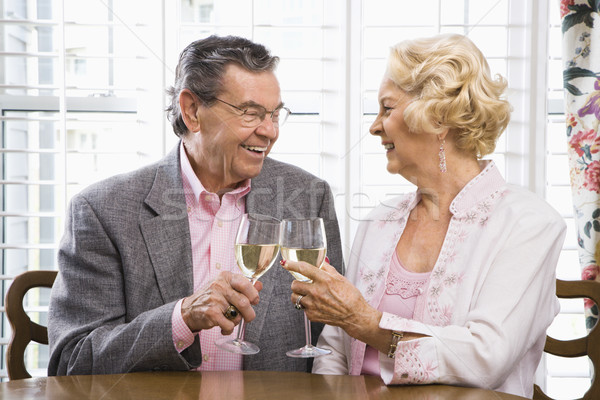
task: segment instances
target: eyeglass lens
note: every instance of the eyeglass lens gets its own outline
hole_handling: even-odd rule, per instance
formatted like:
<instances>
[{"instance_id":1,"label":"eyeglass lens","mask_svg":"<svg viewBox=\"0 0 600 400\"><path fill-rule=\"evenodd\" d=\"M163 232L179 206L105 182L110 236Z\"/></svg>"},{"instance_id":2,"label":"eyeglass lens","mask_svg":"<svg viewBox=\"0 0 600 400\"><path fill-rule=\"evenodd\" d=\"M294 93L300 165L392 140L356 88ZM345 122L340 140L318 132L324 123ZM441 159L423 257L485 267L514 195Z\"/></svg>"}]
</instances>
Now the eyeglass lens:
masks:
<instances>
[{"instance_id":1,"label":"eyeglass lens","mask_svg":"<svg viewBox=\"0 0 600 400\"><path fill-rule=\"evenodd\" d=\"M256 125L260 124L266 118L267 114L269 114L274 124L283 125L287 119L290 113L288 109L284 107L278 109L270 112L262 107L254 106L248 108L242 116L242 121L249 126Z\"/></svg>"}]
</instances>

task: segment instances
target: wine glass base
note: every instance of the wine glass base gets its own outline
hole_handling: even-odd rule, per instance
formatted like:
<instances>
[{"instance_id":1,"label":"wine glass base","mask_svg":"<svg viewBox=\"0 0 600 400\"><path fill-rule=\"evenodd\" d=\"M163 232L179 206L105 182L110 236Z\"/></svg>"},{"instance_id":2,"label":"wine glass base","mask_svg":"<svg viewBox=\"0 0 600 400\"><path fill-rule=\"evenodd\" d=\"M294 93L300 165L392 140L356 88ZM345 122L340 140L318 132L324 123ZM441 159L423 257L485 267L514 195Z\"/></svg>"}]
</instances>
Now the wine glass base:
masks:
<instances>
[{"instance_id":1,"label":"wine glass base","mask_svg":"<svg viewBox=\"0 0 600 400\"><path fill-rule=\"evenodd\" d=\"M241 340L233 339L222 339L215 342L218 347L229 352L238 354L247 355L257 354L261 350L258 346L252 343Z\"/></svg>"},{"instance_id":2,"label":"wine glass base","mask_svg":"<svg viewBox=\"0 0 600 400\"><path fill-rule=\"evenodd\" d=\"M330 354L332 350L319 348L314 346L304 346L304 347L297 349L289 351L286 354L287 356L295 358L310 358L317 357Z\"/></svg>"}]
</instances>

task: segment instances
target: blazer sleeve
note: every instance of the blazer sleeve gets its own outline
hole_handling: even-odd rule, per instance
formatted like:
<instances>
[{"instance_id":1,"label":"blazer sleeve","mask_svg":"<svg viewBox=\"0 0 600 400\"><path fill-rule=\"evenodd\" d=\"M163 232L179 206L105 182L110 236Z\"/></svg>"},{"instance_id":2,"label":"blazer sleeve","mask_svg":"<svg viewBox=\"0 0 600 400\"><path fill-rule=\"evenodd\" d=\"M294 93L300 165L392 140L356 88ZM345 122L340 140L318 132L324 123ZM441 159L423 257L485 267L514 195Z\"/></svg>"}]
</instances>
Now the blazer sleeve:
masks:
<instances>
[{"instance_id":1,"label":"blazer sleeve","mask_svg":"<svg viewBox=\"0 0 600 400\"><path fill-rule=\"evenodd\" d=\"M565 223L557 218L522 216L512 227L507 235L507 240L488 249L493 259L487 274L482 274L479 289L474 293L465 323L458 325L436 326L402 318L384 312L379 326L384 329L414 332L429 335L425 338L400 342L397 349L393 370L386 370L382 364L382 378L386 384L439 383L495 388L503 383L514 367L529 351L534 346L542 346L546 331L560 308L555 293L555 270L565 233ZM539 361L531 360L533 371Z\"/></svg>"},{"instance_id":2,"label":"blazer sleeve","mask_svg":"<svg viewBox=\"0 0 600 400\"><path fill-rule=\"evenodd\" d=\"M59 273L51 291L48 328L50 351L48 375L121 373L148 370L188 370L199 365L201 361L200 346L192 346L180 354L175 349L172 340L171 317L175 302L164 304L133 317L127 316L126 292L122 263L119 252L90 203L82 195L74 196L69 206L64 234L58 254Z\"/></svg>"}]
</instances>

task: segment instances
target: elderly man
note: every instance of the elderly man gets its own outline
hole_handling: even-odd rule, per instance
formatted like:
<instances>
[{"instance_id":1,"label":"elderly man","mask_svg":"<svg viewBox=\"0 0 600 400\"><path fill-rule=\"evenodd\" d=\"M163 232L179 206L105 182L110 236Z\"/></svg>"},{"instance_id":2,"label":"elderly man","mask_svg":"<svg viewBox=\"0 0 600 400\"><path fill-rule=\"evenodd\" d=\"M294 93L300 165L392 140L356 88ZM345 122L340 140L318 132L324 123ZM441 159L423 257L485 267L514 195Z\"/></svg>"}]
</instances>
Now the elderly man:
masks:
<instances>
[{"instance_id":1,"label":"elderly man","mask_svg":"<svg viewBox=\"0 0 600 400\"><path fill-rule=\"evenodd\" d=\"M246 369L308 371L308 360L286 357L285 351L304 345L303 313L294 309L290 302L292 276L277 264L254 285L238 272L233 250L236 231L243 213L258 213L280 218L322 217L326 225L329 261L341 270L343 266L339 233L331 192L327 183L293 166L266 158L279 134L279 128L289 113L281 101L279 84L274 72L278 60L263 46L242 38L213 36L192 43L181 53L174 86L169 91L171 103L167 111L175 133L181 138L179 145L158 163L92 185L72 199L59 252L59 274L52 290L48 323L50 347L49 375L118 373L149 370L233 370ZM261 350L257 355L244 356L223 351L213 344L224 335L231 335L241 318L253 322L247 325L245 338L259 346ZM313 342L317 339L323 325L313 324ZM240 311L238 317L225 313L231 304Z\"/></svg>"}]
</instances>

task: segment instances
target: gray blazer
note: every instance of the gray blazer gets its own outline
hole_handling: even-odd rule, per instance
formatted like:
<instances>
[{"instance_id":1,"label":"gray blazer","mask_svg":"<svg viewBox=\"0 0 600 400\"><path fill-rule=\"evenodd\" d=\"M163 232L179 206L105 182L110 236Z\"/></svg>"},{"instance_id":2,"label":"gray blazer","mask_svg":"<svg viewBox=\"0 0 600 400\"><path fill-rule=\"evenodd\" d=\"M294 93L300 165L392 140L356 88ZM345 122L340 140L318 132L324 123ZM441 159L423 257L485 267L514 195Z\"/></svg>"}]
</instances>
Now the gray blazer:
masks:
<instances>
[{"instance_id":1,"label":"gray blazer","mask_svg":"<svg viewBox=\"0 0 600 400\"><path fill-rule=\"evenodd\" d=\"M64 234L58 255L59 272L51 293L48 327L50 350L48 375L118 373L149 370L188 370L201 364L202 356L198 341L180 354L172 343L171 315L177 301L193 293L191 242L179 160L179 148L175 147L162 161L133 172L116 176L91 186L73 198L69 207ZM279 218L322 217L325 221L328 243L327 253L331 263L343 273L343 263L339 231L331 192L328 183L296 167L267 158L260 175L253 179L246 203L247 212L261 213ZM262 348L258 354L244 357L244 370L310 371L308 360L286 357L285 351L304 345L303 312L294 309L290 299L292 275L276 264L260 279L263 283L259 304L255 308L257 317L246 328L246 338ZM322 328L321 324L312 324L314 344Z\"/></svg>"}]
</instances>

